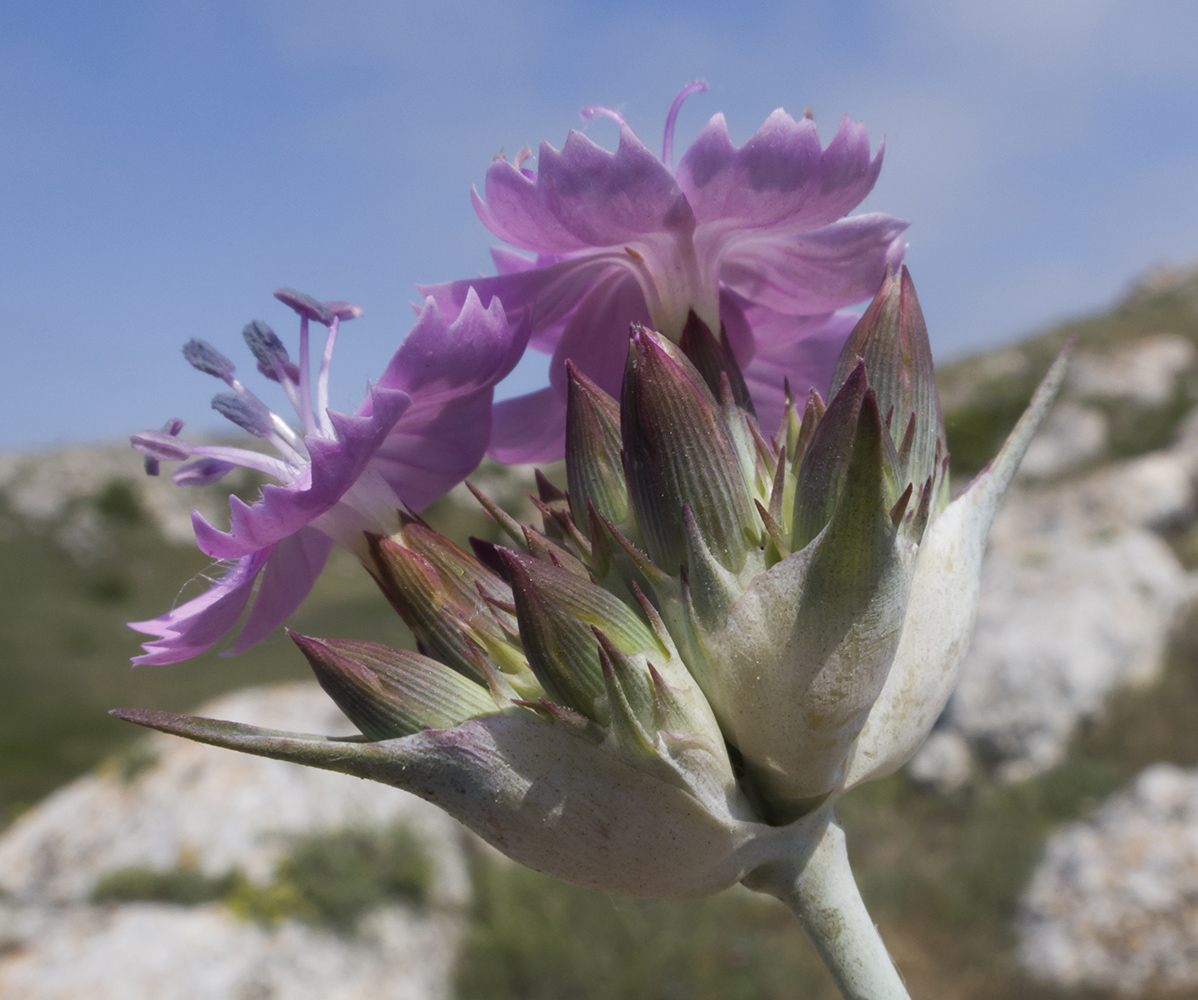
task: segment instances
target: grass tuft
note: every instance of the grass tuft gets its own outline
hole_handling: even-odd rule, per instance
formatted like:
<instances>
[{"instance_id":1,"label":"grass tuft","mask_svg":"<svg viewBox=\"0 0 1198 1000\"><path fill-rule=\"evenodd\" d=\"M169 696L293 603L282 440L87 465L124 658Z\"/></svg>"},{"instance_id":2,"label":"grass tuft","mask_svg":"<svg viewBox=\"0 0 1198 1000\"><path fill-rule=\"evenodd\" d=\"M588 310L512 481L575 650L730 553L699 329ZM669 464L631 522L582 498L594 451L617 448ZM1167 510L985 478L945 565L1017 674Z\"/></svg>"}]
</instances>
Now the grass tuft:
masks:
<instances>
[{"instance_id":1,"label":"grass tuft","mask_svg":"<svg viewBox=\"0 0 1198 1000\"><path fill-rule=\"evenodd\" d=\"M143 866L131 866L113 870L102 875L95 884L91 893L91 901L98 904L143 901L192 906L221 899L233 889L238 877L232 873L215 877L210 876L193 866L181 866L173 869L159 870Z\"/></svg>"}]
</instances>

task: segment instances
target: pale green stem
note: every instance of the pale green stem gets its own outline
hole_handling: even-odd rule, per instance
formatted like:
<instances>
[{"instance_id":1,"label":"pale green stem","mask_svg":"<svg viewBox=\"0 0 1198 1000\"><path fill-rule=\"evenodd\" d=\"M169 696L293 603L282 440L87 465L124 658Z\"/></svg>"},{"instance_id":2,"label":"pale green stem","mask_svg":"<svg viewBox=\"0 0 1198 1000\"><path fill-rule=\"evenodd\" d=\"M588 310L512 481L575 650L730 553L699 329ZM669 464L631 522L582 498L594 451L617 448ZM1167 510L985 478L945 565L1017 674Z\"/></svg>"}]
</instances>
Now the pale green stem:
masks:
<instances>
[{"instance_id":1,"label":"pale green stem","mask_svg":"<svg viewBox=\"0 0 1198 1000\"><path fill-rule=\"evenodd\" d=\"M776 864L759 869L744 881L751 888L777 897L793 911L812 941L846 1000L910 1000L910 996L882 941L861 897L849 864L844 833L834 819L829 824L812 852L800 851L797 873L794 865Z\"/></svg>"}]
</instances>

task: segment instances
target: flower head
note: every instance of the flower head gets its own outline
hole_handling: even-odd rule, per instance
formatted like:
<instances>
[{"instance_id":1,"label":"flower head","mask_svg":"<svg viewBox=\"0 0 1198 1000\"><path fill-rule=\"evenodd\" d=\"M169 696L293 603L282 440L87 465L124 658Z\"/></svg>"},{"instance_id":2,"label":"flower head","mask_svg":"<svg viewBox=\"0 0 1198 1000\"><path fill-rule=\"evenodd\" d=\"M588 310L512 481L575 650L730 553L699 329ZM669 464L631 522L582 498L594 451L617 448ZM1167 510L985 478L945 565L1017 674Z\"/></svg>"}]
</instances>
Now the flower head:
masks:
<instances>
[{"instance_id":1,"label":"flower head","mask_svg":"<svg viewBox=\"0 0 1198 1000\"><path fill-rule=\"evenodd\" d=\"M618 401L572 365L567 369L567 493L539 480L540 529L522 526L487 502L511 543L465 551L409 515L390 537L370 536L372 574L417 638L419 654L345 640L295 639L325 689L361 731L366 742L342 742L161 713L121 712L124 718L193 739L358 775L406 788L442 806L514 859L571 881L617 893L673 898L703 895L743 880L759 888L800 873L829 824L832 804L850 786L889 772L911 756L944 706L971 629L982 551L996 505L1064 376L1064 358L1054 364L1000 455L953 503L947 499L947 460L926 332L906 270L887 277L837 359L827 404L813 391L801 409L789 399L776 435L766 438L744 399L737 361L705 327L676 343L644 327L631 332Z\"/></svg>"},{"instance_id":2,"label":"flower head","mask_svg":"<svg viewBox=\"0 0 1198 1000\"><path fill-rule=\"evenodd\" d=\"M183 487L212 482L241 466L273 479L252 504L230 496L230 528L218 530L197 512L192 515L199 548L227 568L206 592L158 618L130 624L134 629L156 637L133 663L163 664L189 658L209 648L236 625L260 581L256 600L231 652L240 652L261 640L302 602L322 568L334 541L365 556L364 531L394 531L401 505L418 511L452 487L477 465L487 444L493 385L512 367L523 345L495 300L486 311L472 295L454 321L446 325L433 301L426 302L415 325L354 415L341 414L327 407L331 359L342 322L361 316L361 308L344 302L321 302L286 288L274 295L300 315L298 364L268 324L255 320L242 333L262 375L279 385L295 412L298 430L272 410L238 379L234 363L206 342L194 340L185 345L184 356L196 369L224 381L231 391L214 396L212 407L244 430L273 447L273 453L233 446L189 444L179 437L183 422L173 419L160 431L144 431L130 439L155 476L162 461L184 461L173 477ZM309 336L313 321L327 330L316 379L311 376Z\"/></svg>"},{"instance_id":3,"label":"flower head","mask_svg":"<svg viewBox=\"0 0 1198 1000\"><path fill-rule=\"evenodd\" d=\"M667 118L661 159L652 154L617 112L592 106L582 113L614 118L620 126L619 146L613 154L573 131L560 151L543 142L535 173L527 167L527 149L512 162L499 158L488 167L483 196L474 193L475 209L492 233L536 259L502 248L493 252L500 276L426 287L449 316L461 306L469 289L502 299L509 314L525 317L531 329L530 347L553 355L548 389L497 405L492 454L505 461L543 461L561 456L567 395L567 358L609 394L618 393L629 322L642 323L678 343L692 318L724 341L737 359L765 425L772 427L783 413L785 381L805 395L809 386L824 386L840 346L856 318L836 310L867 298L902 257L905 223L880 213L844 218L871 190L882 164L882 151L873 156L863 127L844 118L828 147L822 147L813 120L775 111L742 147L732 145L723 115L714 116L673 168L673 127L683 99L707 86L699 81L680 93Z\"/></svg>"}]
</instances>

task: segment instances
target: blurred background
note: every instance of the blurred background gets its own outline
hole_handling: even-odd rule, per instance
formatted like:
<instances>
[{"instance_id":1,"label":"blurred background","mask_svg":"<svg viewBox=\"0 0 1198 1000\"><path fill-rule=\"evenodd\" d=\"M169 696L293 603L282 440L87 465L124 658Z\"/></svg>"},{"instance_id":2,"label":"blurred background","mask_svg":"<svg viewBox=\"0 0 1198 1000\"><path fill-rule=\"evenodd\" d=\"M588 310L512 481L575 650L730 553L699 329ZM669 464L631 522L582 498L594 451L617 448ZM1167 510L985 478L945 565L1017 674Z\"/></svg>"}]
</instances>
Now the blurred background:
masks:
<instances>
[{"instance_id":1,"label":"blurred background","mask_svg":"<svg viewBox=\"0 0 1198 1000\"><path fill-rule=\"evenodd\" d=\"M332 405L352 409L411 324L416 284L490 271L490 238L469 204L491 158L580 130L613 149L614 123L578 118L585 103L616 107L655 150L673 95L698 76L712 88L683 106L676 151L718 110L742 143L774 107L813 112L826 142L846 113L887 146L881 180L861 208L911 219L909 258L937 353L955 478L963 483L992 456L1068 331L1080 341L1069 383L994 531L976 637L958 693L926 748L905 772L854 793L842 806L859 882L917 998L1198 997L1198 615L1191 609L1198 545L1198 69L1198 8L1185 2L1108 0L695 4L286 2L6 2L0 10L0 511L0 993L4 998L326 996L505 998L833 997L833 988L787 912L738 892L686 907L611 901L511 868L396 792L334 785L168 741L146 742L103 713L115 705L183 709L250 684L305 681L306 667L282 634L243 656L129 671L138 641L122 622L153 616L198 591L207 565L190 544L190 507L221 517L228 489L254 494L248 478L199 494L145 479L123 438L177 415L199 433L223 431L208 405L213 385L182 362L180 344L200 336L237 357L241 325L255 317L292 329L270 291L281 284L365 307L338 345ZM310 634L406 643L411 639L353 560L336 557L292 626ZM337 725L307 687L236 696L210 714L323 731ZM455 539L493 532L460 489L428 513ZM531 474L485 466L475 480L524 517ZM535 356L500 391L524 393L545 378Z\"/></svg>"}]
</instances>

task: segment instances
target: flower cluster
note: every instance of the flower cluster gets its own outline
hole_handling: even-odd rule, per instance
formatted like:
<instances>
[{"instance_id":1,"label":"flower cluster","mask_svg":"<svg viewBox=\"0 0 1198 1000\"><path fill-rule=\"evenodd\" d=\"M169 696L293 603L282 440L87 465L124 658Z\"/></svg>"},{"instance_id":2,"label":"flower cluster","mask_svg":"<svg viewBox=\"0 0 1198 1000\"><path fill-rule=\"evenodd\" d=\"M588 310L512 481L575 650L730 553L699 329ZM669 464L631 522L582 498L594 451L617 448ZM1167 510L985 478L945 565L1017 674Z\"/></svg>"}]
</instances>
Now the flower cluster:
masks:
<instances>
[{"instance_id":1,"label":"flower cluster","mask_svg":"<svg viewBox=\"0 0 1198 1000\"><path fill-rule=\"evenodd\" d=\"M477 212L495 234L537 258L497 251L500 276L431 287L419 320L356 415L327 410L328 365L340 324L361 311L286 291L275 293L301 315L299 364L260 321L244 331L261 373L281 385L302 425L295 431L242 385L227 358L199 341L184 349L189 362L230 386L213 406L278 453L182 443L179 420L133 438L152 473L163 460L188 460L174 475L181 484L210 481L239 464L275 478L253 505L233 498L228 532L195 517L199 547L230 567L206 594L137 629L155 636L141 662L168 663L204 650L232 628L261 576L257 599L233 651L255 643L299 604L334 541L357 553L416 639L419 653L348 639L292 636L325 690L362 733L351 742L159 712L118 711L119 717L194 740L382 781L437 803L514 860L575 883L621 894L678 899L705 895L738 883L779 896L795 910L848 997L906 997L854 885L833 806L853 786L889 774L913 756L947 702L973 626L984 543L999 502L1065 374L1058 358L995 461L950 503L948 459L925 322L902 256L904 224L881 214L843 218L871 189L881 163L860 127L846 121L824 149L812 123L776 111L744 146L734 148L718 115L672 169L673 123L691 85L670 110L660 160L623 124L614 155L573 133L560 152L543 145L536 174L525 156L493 162ZM489 444L493 454L515 461L566 456L566 490L538 474L539 526L521 524L479 494L508 541L463 548L422 522L417 511L468 473ZM528 345L554 354L549 388L492 408L492 388ZM329 330L315 386L309 376L308 331L313 320ZM860 319L837 310L873 294Z\"/></svg>"},{"instance_id":2,"label":"flower cluster","mask_svg":"<svg viewBox=\"0 0 1198 1000\"><path fill-rule=\"evenodd\" d=\"M572 881L619 893L675 898L705 895L751 876L799 839L822 835L835 799L854 784L888 773L910 758L943 708L971 626L984 542L996 505L1064 373L1059 361L995 462L955 502L947 502L947 464L926 330L906 271L887 280L840 353L827 405L812 391L801 410L789 400L777 434L767 439L731 387L742 379L733 359L710 334L685 351L646 327L633 327L619 401L570 365L566 432L568 493L540 480L541 528L518 524L483 499L510 538L509 547L478 543L470 554L408 513L390 535L366 534L372 575L419 642L420 654L357 641L294 637L324 688L360 729L366 742L349 743L153 712L121 712L124 718L206 742L368 777L410 790L441 805L514 859Z\"/></svg>"}]
</instances>

